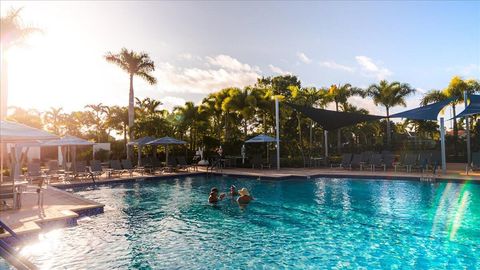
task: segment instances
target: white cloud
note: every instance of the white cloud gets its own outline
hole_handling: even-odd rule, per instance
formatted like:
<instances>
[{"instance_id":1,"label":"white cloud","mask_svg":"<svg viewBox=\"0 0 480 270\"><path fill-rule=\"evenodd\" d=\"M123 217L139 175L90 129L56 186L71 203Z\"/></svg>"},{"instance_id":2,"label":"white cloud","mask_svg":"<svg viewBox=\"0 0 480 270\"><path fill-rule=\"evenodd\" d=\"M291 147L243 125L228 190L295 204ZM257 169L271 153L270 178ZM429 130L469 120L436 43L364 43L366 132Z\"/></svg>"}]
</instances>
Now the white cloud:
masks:
<instances>
[{"instance_id":1,"label":"white cloud","mask_svg":"<svg viewBox=\"0 0 480 270\"><path fill-rule=\"evenodd\" d=\"M181 106L185 104L186 102L186 100L182 98L178 97L171 96L167 96L162 98L161 99L162 103L163 103L162 107L168 110L172 110L175 106Z\"/></svg>"},{"instance_id":2,"label":"white cloud","mask_svg":"<svg viewBox=\"0 0 480 270\"><path fill-rule=\"evenodd\" d=\"M230 70L235 71L253 71L258 72L260 71L258 67L251 67L250 65L241 63L241 62L234 58L230 56L226 55L218 55L214 57L206 57L207 60L209 64Z\"/></svg>"},{"instance_id":3,"label":"white cloud","mask_svg":"<svg viewBox=\"0 0 480 270\"><path fill-rule=\"evenodd\" d=\"M349 72L354 72L355 70L356 69L348 66L347 66L339 64L333 61L324 61L319 63L321 66L326 67L331 69L342 70Z\"/></svg>"},{"instance_id":4,"label":"white cloud","mask_svg":"<svg viewBox=\"0 0 480 270\"><path fill-rule=\"evenodd\" d=\"M159 64L156 73L158 81L158 87L165 92L188 93L205 94L228 87L243 87L255 83L261 72L258 67L251 67L250 65L242 63L235 58L225 55L219 55L214 57L206 57L207 64L207 68L189 67L181 67L175 66L167 62Z\"/></svg>"},{"instance_id":5,"label":"white cloud","mask_svg":"<svg viewBox=\"0 0 480 270\"><path fill-rule=\"evenodd\" d=\"M356 56L355 58L358 63L361 67L364 76L377 78L379 80L385 79L393 74L390 70L384 67L382 67L377 64L370 58L366 56Z\"/></svg>"},{"instance_id":6,"label":"white cloud","mask_svg":"<svg viewBox=\"0 0 480 270\"><path fill-rule=\"evenodd\" d=\"M272 72L282 75L286 75L291 74L291 72L285 71L278 67L271 64L268 65L268 66Z\"/></svg>"},{"instance_id":7,"label":"white cloud","mask_svg":"<svg viewBox=\"0 0 480 270\"><path fill-rule=\"evenodd\" d=\"M182 53L178 55L178 58L181 59L185 60L189 60L193 59L193 55L189 53Z\"/></svg>"},{"instance_id":8,"label":"white cloud","mask_svg":"<svg viewBox=\"0 0 480 270\"><path fill-rule=\"evenodd\" d=\"M480 77L480 65L476 64L469 64L467 65L450 67L446 69L449 72L455 72L462 76L472 76L478 78Z\"/></svg>"},{"instance_id":9,"label":"white cloud","mask_svg":"<svg viewBox=\"0 0 480 270\"><path fill-rule=\"evenodd\" d=\"M306 63L304 64L309 64L313 61L308 57L307 57L305 53L301 52L299 52L298 51L297 56L301 62Z\"/></svg>"}]
</instances>

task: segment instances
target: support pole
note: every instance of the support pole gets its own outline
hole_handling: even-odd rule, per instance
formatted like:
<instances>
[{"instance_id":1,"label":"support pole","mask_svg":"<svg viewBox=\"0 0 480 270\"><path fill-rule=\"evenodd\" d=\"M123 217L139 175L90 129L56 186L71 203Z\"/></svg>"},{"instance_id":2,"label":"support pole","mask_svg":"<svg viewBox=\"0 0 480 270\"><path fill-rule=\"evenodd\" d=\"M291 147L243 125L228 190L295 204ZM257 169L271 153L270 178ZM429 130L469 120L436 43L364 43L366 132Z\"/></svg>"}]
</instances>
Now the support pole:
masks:
<instances>
[{"instance_id":1,"label":"support pole","mask_svg":"<svg viewBox=\"0 0 480 270\"><path fill-rule=\"evenodd\" d=\"M139 144L137 144L137 151L138 149L137 158L138 159L137 162L138 166L141 166L142 165L141 162L142 164L141 159L141 154L142 146Z\"/></svg>"},{"instance_id":2,"label":"support pole","mask_svg":"<svg viewBox=\"0 0 480 270\"><path fill-rule=\"evenodd\" d=\"M445 140L445 134L444 119L442 116L440 119L440 126L441 144L441 153L442 169L442 173L445 174L446 174L446 159Z\"/></svg>"},{"instance_id":3,"label":"support pole","mask_svg":"<svg viewBox=\"0 0 480 270\"><path fill-rule=\"evenodd\" d=\"M466 129L467 141L467 171L468 173L471 163L471 144L470 129L469 120L469 116L465 116ZM464 99L465 107L466 109L468 105L467 102L468 95L466 91L464 91Z\"/></svg>"},{"instance_id":4,"label":"support pole","mask_svg":"<svg viewBox=\"0 0 480 270\"><path fill-rule=\"evenodd\" d=\"M275 106L276 124L276 139L277 157L277 170L280 170L280 153L279 134L279 104L278 97L276 97L275 100Z\"/></svg>"},{"instance_id":5,"label":"support pole","mask_svg":"<svg viewBox=\"0 0 480 270\"><path fill-rule=\"evenodd\" d=\"M325 159L329 158L328 157L328 132L327 130L324 130L324 134L325 150Z\"/></svg>"}]
</instances>

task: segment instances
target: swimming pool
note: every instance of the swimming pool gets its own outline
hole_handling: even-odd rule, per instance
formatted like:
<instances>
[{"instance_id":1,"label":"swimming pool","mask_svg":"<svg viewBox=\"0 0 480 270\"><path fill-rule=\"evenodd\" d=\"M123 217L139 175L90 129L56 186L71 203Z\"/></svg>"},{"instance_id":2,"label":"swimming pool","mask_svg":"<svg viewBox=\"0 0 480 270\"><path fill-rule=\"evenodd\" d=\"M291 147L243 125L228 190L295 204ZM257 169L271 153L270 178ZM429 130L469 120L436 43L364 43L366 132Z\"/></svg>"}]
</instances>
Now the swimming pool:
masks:
<instances>
[{"instance_id":1,"label":"swimming pool","mask_svg":"<svg viewBox=\"0 0 480 270\"><path fill-rule=\"evenodd\" d=\"M196 176L176 179L151 180L100 186L95 189L75 189L76 193L106 205L104 214L82 219L76 227L55 230L41 236L40 240L21 251L40 267L47 269L241 269L247 268L260 269L326 269L335 268L396 269L400 268L431 269L480 269L480 184L436 183L409 181L358 180L350 179L324 179L268 181L230 177L214 177ZM242 210L232 199L227 199L215 206L208 205L207 198L211 187L215 186L226 192L231 184L249 189L256 200Z\"/></svg>"}]
</instances>

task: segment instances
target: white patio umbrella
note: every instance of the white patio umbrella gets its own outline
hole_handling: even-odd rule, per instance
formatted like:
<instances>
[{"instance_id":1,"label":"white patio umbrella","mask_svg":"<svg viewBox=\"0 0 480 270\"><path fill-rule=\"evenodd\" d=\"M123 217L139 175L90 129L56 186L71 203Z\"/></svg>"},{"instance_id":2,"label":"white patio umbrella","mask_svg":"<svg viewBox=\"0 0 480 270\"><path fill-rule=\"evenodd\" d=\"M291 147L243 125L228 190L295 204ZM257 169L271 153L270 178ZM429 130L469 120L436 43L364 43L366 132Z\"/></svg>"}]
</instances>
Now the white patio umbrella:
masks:
<instances>
[{"instance_id":1,"label":"white patio umbrella","mask_svg":"<svg viewBox=\"0 0 480 270\"><path fill-rule=\"evenodd\" d=\"M3 157L4 143L11 143L15 144L19 143L34 142L57 139L59 137L43 130L39 129L30 127L26 125L9 121L0 120L0 172L3 172ZM3 181L3 173L0 173L0 183L4 182ZM13 182L14 177L12 177Z\"/></svg>"},{"instance_id":2,"label":"white patio umbrella","mask_svg":"<svg viewBox=\"0 0 480 270\"><path fill-rule=\"evenodd\" d=\"M42 146L54 146L67 147L69 148L73 146L73 151L71 151L71 159L73 163L73 168L75 168L76 158L76 147L79 146L90 146L95 145L95 143L90 141L73 136L71 136L67 135L59 139L47 141L42 144ZM61 166L64 166L66 158L64 158L63 157L64 161ZM65 155L65 151L62 151L62 155L66 156Z\"/></svg>"},{"instance_id":3,"label":"white patio umbrella","mask_svg":"<svg viewBox=\"0 0 480 270\"><path fill-rule=\"evenodd\" d=\"M163 145L165 146L166 156L166 162L168 166L168 146L171 145L177 145L186 144L186 142L184 141L173 138L166 136L168 137L163 137L146 143L146 145Z\"/></svg>"}]
</instances>

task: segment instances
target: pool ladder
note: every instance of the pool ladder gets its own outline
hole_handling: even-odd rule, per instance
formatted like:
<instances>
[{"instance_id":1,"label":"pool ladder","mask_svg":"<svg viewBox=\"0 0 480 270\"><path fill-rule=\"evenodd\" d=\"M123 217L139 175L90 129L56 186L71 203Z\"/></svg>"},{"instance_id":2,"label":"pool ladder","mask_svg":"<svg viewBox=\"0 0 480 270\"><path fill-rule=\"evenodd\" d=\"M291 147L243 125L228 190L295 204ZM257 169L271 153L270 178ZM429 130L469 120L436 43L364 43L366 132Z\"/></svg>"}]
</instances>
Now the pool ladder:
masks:
<instances>
[{"instance_id":1,"label":"pool ladder","mask_svg":"<svg viewBox=\"0 0 480 270\"><path fill-rule=\"evenodd\" d=\"M35 270L39 268L36 266L27 259L20 255L17 250L5 241L0 239L0 256L17 269L22 270ZM15 232L9 227L4 223L0 220L0 227L9 233L14 238L21 243L21 240Z\"/></svg>"}]
</instances>

